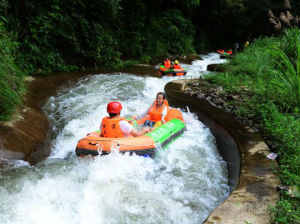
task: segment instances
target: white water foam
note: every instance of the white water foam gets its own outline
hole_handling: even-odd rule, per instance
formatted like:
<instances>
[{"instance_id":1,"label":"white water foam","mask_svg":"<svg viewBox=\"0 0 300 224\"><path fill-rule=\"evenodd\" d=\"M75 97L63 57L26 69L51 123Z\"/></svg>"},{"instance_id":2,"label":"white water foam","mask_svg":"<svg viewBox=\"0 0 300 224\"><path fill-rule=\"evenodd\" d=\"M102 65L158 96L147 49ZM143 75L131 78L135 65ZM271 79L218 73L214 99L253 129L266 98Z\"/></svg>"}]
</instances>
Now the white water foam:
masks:
<instances>
[{"instance_id":1,"label":"white water foam","mask_svg":"<svg viewBox=\"0 0 300 224\"><path fill-rule=\"evenodd\" d=\"M200 223L204 221L211 211L225 199L229 193L226 164L219 155L215 144L215 140L210 131L192 114L182 112L187 124L187 131L167 148L159 151L155 159L111 153L110 155L88 159L76 158L74 151L77 141L89 132L99 129L101 118L106 115L106 105L109 101L118 100L123 104L122 116L140 113L152 103L158 91L163 91L165 83L171 78L138 77L130 74L119 73L117 74L102 74L84 78L71 90L61 92L48 100L44 107L53 126L52 137L52 153L49 158L35 166L23 166L2 170L0 178L0 194L1 198L0 211L0 223L102 223Z\"/></svg>"},{"instance_id":2,"label":"white water foam","mask_svg":"<svg viewBox=\"0 0 300 224\"><path fill-rule=\"evenodd\" d=\"M208 73L207 70L207 66L210 64L221 64L226 62L226 59L220 59L220 55L217 53L211 53L207 55L200 55L203 60L197 60L193 61L191 65L183 64L182 67L186 69L188 71L186 75L187 78L198 78Z\"/></svg>"}]
</instances>

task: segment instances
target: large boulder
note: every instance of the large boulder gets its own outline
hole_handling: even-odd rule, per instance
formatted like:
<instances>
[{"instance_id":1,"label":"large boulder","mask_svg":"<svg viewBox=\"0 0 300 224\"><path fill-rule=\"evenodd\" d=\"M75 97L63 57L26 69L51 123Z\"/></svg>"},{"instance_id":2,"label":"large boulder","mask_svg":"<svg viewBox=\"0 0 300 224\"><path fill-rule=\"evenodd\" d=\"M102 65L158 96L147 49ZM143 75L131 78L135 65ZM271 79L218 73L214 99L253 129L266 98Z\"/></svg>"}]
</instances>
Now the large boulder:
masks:
<instances>
[{"instance_id":1,"label":"large boulder","mask_svg":"<svg viewBox=\"0 0 300 224\"><path fill-rule=\"evenodd\" d=\"M221 65L223 64L209 64L207 67L207 71L218 72L224 72L225 70L223 66Z\"/></svg>"}]
</instances>

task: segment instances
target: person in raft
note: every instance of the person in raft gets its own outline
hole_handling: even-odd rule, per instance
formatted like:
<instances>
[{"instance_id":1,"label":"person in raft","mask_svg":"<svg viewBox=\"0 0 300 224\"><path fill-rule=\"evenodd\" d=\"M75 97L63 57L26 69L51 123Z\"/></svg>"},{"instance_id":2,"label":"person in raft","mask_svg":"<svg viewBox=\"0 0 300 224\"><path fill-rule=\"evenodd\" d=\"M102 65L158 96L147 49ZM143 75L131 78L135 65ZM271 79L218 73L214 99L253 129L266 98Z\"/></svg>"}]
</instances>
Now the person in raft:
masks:
<instances>
[{"instance_id":1,"label":"person in raft","mask_svg":"<svg viewBox=\"0 0 300 224\"><path fill-rule=\"evenodd\" d=\"M233 52L230 48L228 52L227 50L227 54L232 55Z\"/></svg>"},{"instance_id":2,"label":"person in raft","mask_svg":"<svg viewBox=\"0 0 300 224\"><path fill-rule=\"evenodd\" d=\"M182 69L182 68L179 64L178 60L175 60L174 62L173 69Z\"/></svg>"},{"instance_id":3,"label":"person in raft","mask_svg":"<svg viewBox=\"0 0 300 224\"><path fill-rule=\"evenodd\" d=\"M147 119L144 124L144 126L149 127L159 126L160 125L165 123L165 116L166 116L169 109L169 106L164 93L162 92L158 92L156 96L156 99L150 107L143 113L139 115L135 116L133 116L133 119L138 120L142 119L146 117Z\"/></svg>"},{"instance_id":4,"label":"person in raft","mask_svg":"<svg viewBox=\"0 0 300 224\"><path fill-rule=\"evenodd\" d=\"M169 58L165 58L167 59L164 59L163 64L166 70L171 68L171 62Z\"/></svg>"},{"instance_id":5,"label":"person in raft","mask_svg":"<svg viewBox=\"0 0 300 224\"><path fill-rule=\"evenodd\" d=\"M100 127L101 133L100 137L115 138L129 137L132 136L137 137L145 134L146 133L150 132L150 128L146 127L138 131L135 129L133 127L125 118L121 118L120 115L122 108L122 107L121 103L117 102L109 102L107 106L107 111L109 114L109 116L103 118Z\"/></svg>"},{"instance_id":6,"label":"person in raft","mask_svg":"<svg viewBox=\"0 0 300 224\"><path fill-rule=\"evenodd\" d=\"M250 44L248 40L244 43L244 47L243 50L245 50L249 45Z\"/></svg>"}]
</instances>

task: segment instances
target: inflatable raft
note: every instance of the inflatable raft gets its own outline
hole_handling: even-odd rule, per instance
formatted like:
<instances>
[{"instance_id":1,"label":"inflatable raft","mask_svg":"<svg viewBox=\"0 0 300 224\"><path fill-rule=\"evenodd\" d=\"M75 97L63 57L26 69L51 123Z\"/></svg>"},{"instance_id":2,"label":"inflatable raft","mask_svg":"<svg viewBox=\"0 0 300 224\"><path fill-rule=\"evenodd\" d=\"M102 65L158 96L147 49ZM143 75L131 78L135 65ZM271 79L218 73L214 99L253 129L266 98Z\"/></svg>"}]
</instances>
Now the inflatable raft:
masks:
<instances>
[{"instance_id":1,"label":"inflatable raft","mask_svg":"<svg viewBox=\"0 0 300 224\"><path fill-rule=\"evenodd\" d=\"M233 52L232 51L232 50L227 51L227 52L223 50L217 50L217 51L220 55L221 58L224 58L231 57Z\"/></svg>"},{"instance_id":2,"label":"inflatable raft","mask_svg":"<svg viewBox=\"0 0 300 224\"><path fill-rule=\"evenodd\" d=\"M174 109L170 109L165 119L166 123L158 127L153 131L142 136L137 137L115 138L110 138L100 137L100 131L90 133L85 137L79 140L76 149L76 155L82 157L89 155L95 156L99 155L108 154L114 150L118 151L122 153L137 154L137 155L153 157L155 154L157 147L165 148L168 144L177 138L185 131L186 127L183 119L182 114L179 110Z\"/></svg>"},{"instance_id":3,"label":"inflatable raft","mask_svg":"<svg viewBox=\"0 0 300 224\"><path fill-rule=\"evenodd\" d=\"M167 69L167 70L163 67L165 66L160 66L158 67L158 71L161 75L162 76L182 76L186 75L187 72L186 69Z\"/></svg>"}]
</instances>

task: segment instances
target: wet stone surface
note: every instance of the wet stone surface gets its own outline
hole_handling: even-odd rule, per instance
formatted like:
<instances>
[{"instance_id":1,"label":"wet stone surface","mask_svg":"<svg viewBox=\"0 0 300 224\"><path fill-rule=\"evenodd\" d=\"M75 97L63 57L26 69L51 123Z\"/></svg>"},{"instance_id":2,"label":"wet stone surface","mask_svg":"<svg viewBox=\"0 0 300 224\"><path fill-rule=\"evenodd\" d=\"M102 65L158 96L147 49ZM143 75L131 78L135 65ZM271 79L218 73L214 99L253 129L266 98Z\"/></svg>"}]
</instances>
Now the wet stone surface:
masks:
<instances>
[{"instance_id":1,"label":"wet stone surface","mask_svg":"<svg viewBox=\"0 0 300 224\"><path fill-rule=\"evenodd\" d=\"M222 66L221 64L209 64L207 67L207 71L220 72L226 71L225 70Z\"/></svg>"},{"instance_id":2,"label":"wet stone surface","mask_svg":"<svg viewBox=\"0 0 300 224\"><path fill-rule=\"evenodd\" d=\"M245 86L240 86L240 90L239 94L227 93L221 86L217 86L209 83L203 80L194 80L186 85L185 92L192 96L193 96L200 100L205 100L213 106L235 115L235 112L238 110L245 100L251 98L253 95L251 91ZM244 124L250 127L255 131L258 132L258 126L251 119L255 116L252 114L246 114L248 115L243 117L235 116L235 118Z\"/></svg>"}]
</instances>

